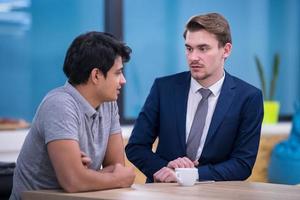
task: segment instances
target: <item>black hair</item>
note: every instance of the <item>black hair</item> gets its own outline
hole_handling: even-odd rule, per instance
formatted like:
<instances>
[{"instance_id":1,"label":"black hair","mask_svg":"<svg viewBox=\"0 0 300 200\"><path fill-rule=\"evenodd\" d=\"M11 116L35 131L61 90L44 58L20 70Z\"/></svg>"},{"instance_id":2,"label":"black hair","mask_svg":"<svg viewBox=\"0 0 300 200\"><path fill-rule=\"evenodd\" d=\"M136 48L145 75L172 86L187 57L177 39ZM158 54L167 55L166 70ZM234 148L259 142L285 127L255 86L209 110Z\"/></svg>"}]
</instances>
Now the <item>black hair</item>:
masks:
<instances>
[{"instance_id":1,"label":"black hair","mask_svg":"<svg viewBox=\"0 0 300 200\"><path fill-rule=\"evenodd\" d=\"M128 62L130 59L131 48L124 43L118 40L112 35L108 33L92 31L81 35L74 39L67 52L64 63L63 70L69 81L72 85L76 85L81 84L87 82L91 72L94 68L98 68L103 74L106 78L107 73L113 65L117 56L121 56L123 63Z\"/></svg>"}]
</instances>

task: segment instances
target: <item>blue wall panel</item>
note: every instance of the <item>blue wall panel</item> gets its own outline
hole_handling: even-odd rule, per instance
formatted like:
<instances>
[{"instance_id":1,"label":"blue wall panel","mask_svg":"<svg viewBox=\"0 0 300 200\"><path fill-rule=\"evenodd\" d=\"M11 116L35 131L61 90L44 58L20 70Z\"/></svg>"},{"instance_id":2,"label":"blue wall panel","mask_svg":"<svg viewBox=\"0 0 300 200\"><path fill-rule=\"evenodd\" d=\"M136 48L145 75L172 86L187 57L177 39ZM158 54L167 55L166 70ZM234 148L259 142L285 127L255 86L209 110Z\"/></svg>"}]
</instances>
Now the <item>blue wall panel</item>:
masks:
<instances>
[{"instance_id":1,"label":"blue wall panel","mask_svg":"<svg viewBox=\"0 0 300 200\"><path fill-rule=\"evenodd\" d=\"M28 8L14 9L10 13L20 12L29 16L29 25L26 26L20 22L16 23L13 15L7 16L12 19L4 21L3 18L0 18L0 89L1 93L0 106L0 117L7 117L24 118L29 121L31 121L39 103L47 92L52 89L63 84L66 80L62 70L65 53L72 40L79 34L92 30L103 31L104 23L104 9L103 0L32 0L31 4ZM5 14L0 12L0 17Z\"/></svg>"}]
</instances>

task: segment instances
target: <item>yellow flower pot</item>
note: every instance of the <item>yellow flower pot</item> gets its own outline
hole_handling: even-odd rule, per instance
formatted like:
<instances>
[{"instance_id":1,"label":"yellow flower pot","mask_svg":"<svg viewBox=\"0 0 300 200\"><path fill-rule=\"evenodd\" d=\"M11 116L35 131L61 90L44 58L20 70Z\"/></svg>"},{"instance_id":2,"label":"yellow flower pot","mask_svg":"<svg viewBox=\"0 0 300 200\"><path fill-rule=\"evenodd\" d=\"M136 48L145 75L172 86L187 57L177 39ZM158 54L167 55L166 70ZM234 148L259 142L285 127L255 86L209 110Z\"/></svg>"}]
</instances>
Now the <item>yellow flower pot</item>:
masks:
<instances>
[{"instance_id":1,"label":"yellow flower pot","mask_svg":"<svg viewBox=\"0 0 300 200\"><path fill-rule=\"evenodd\" d=\"M264 101L264 113L263 124L276 124L278 121L279 111L280 107L280 103L277 101Z\"/></svg>"}]
</instances>

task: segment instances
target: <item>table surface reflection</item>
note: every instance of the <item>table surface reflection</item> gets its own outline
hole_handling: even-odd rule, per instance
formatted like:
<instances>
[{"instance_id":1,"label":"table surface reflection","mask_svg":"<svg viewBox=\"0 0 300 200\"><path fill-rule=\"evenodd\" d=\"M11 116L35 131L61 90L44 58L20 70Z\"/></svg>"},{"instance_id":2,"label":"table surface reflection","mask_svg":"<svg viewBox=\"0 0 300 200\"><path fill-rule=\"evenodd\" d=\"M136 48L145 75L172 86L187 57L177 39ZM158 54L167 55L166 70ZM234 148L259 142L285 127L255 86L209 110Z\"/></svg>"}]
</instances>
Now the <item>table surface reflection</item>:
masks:
<instances>
[{"instance_id":1,"label":"table surface reflection","mask_svg":"<svg viewBox=\"0 0 300 200\"><path fill-rule=\"evenodd\" d=\"M45 190L35 191L30 191L23 193L23 200L30 200L40 199L47 200L75 200L73 199L90 200L94 199L101 200L143 200L162 199L166 200L170 199L179 200L185 199L194 200L204 199L209 200L215 199L246 200L263 200L270 199L274 200L278 199L293 200L300 200L300 186L296 186L276 184L239 181L229 181L227 182L199 183L193 186L187 187L180 186L176 183L164 183L142 184L135 184L130 188L107 190L91 192L77 193L66 193L62 191Z\"/></svg>"}]
</instances>

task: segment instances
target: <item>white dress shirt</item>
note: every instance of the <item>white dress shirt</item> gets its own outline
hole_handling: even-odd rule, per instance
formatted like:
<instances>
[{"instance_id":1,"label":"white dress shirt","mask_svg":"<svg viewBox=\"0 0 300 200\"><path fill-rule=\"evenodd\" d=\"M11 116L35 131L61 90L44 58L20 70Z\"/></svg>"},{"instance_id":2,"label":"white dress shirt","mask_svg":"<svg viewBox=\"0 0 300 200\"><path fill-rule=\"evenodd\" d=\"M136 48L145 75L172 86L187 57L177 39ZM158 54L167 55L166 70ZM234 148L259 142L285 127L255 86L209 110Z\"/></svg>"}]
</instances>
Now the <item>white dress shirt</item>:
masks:
<instances>
[{"instance_id":1,"label":"white dress shirt","mask_svg":"<svg viewBox=\"0 0 300 200\"><path fill-rule=\"evenodd\" d=\"M223 76L219 81L218 81L206 89L211 89L209 90L213 93L209 96L208 101L208 110L205 123L203 130L203 132L197 154L196 159L197 160L200 158L203 148L208 132L211 121L216 105L218 99L220 94L221 90L225 77L225 72ZM186 141L187 141L190 131L194 117L197 107L202 97L198 89L205 88L202 86L192 77L191 80L190 88L189 92L187 108L186 119Z\"/></svg>"}]
</instances>

